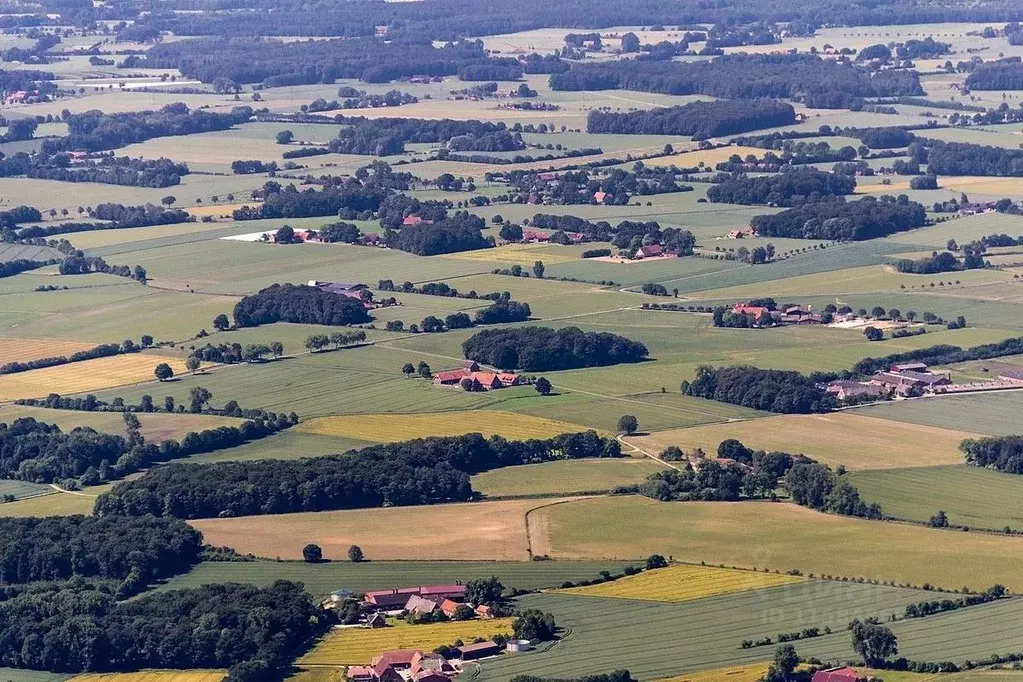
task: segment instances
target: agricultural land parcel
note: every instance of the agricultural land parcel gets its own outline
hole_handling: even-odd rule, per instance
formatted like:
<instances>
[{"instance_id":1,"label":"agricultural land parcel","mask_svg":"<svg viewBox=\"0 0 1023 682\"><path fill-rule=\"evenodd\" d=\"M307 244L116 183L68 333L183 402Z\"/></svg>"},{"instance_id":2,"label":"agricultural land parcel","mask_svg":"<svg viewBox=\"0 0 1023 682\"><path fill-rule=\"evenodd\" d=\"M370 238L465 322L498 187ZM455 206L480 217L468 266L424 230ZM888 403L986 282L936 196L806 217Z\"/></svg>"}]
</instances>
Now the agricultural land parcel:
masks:
<instances>
[{"instance_id":1,"label":"agricultural land parcel","mask_svg":"<svg viewBox=\"0 0 1023 682\"><path fill-rule=\"evenodd\" d=\"M645 571L640 574L594 585L564 589L559 593L598 597L643 600L659 602L682 602L722 594L728 594L802 582L804 577L681 564L677 564L666 568Z\"/></svg>"},{"instance_id":2,"label":"agricultural land parcel","mask_svg":"<svg viewBox=\"0 0 1023 682\"><path fill-rule=\"evenodd\" d=\"M523 440L534 438L549 438L558 434L576 432L583 430L581 426L559 421L500 411L483 411L404 415L372 415L321 417L302 424L298 430L321 435L349 437L365 441L384 443L435 436L452 436L470 432L480 432L486 437L498 435L508 439Z\"/></svg>"}]
</instances>

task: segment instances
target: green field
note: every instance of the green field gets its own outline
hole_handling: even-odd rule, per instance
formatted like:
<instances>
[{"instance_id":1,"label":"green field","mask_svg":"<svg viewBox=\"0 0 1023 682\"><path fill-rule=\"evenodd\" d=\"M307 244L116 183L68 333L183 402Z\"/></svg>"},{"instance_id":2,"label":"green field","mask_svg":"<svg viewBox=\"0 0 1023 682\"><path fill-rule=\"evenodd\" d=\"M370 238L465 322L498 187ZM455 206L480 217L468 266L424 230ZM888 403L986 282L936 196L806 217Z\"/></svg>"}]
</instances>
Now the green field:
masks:
<instances>
[{"instance_id":1,"label":"green field","mask_svg":"<svg viewBox=\"0 0 1023 682\"><path fill-rule=\"evenodd\" d=\"M8 495L12 495L17 499L21 499L50 494L54 492L49 486L25 481L6 479L0 479L0 497Z\"/></svg>"},{"instance_id":2,"label":"green field","mask_svg":"<svg viewBox=\"0 0 1023 682\"><path fill-rule=\"evenodd\" d=\"M49 672L0 667L0 678L6 682L62 682L73 676L70 674Z\"/></svg>"},{"instance_id":3,"label":"green field","mask_svg":"<svg viewBox=\"0 0 1023 682\"><path fill-rule=\"evenodd\" d=\"M518 600L520 608L538 608L552 613L565 634L560 642L543 652L504 656L483 664L480 680L505 681L519 673L558 678L595 673L625 667L639 680L654 680L691 671L755 662L770 656L773 647L740 649L739 642L808 627L843 629L852 618L886 614L922 599L925 593L915 590L825 581L808 582L676 603L672 603L554 594L528 595ZM841 645L849 647L848 635L842 632ZM802 654L805 647L799 642L796 649ZM677 654L670 656L663 655L667 650Z\"/></svg>"},{"instance_id":4,"label":"green field","mask_svg":"<svg viewBox=\"0 0 1023 682\"><path fill-rule=\"evenodd\" d=\"M925 522L940 509L947 513L950 524L978 528L1001 530L1006 527L1023 531L1023 477L962 464L962 465L880 471L851 472L848 478L865 500L880 503L885 513L889 516Z\"/></svg>"},{"instance_id":5,"label":"green field","mask_svg":"<svg viewBox=\"0 0 1023 682\"><path fill-rule=\"evenodd\" d=\"M386 588L448 583L480 577L498 576L505 586L528 590L557 587L567 580L574 581L594 578L603 570L618 573L628 563L620 561L528 561L517 562L499 561L371 561L355 564L346 561L311 564L300 562L279 562L261 560L253 562L206 562L198 564L191 572L177 576L159 586L157 590L180 589L218 582L237 582L267 585L278 579L301 581L313 595L324 595L341 588L357 593Z\"/></svg>"},{"instance_id":6,"label":"green field","mask_svg":"<svg viewBox=\"0 0 1023 682\"><path fill-rule=\"evenodd\" d=\"M559 461L498 469L473 476L471 480L474 489L488 497L499 497L570 494L610 490L617 486L641 483L652 473L662 470L663 466L649 459L608 459Z\"/></svg>"},{"instance_id":7,"label":"green field","mask_svg":"<svg viewBox=\"0 0 1023 682\"><path fill-rule=\"evenodd\" d=\"M1014 591L1023 589L1018 564L1023 558L1023 538L959 532L894 523L885 523L823 514L790 504L763 502L714 502L662 503L639 497L590 498L540 509L531 515L531 521L546 524L553 557L576 558L643 556L656 552L686 561L785 571L795 569L808 573L868 578L914 585L931 584L956 589L966 585L979 590L999 581ZM898 551L877 552L877 547L892 547Z\"/></svg>"},{"instance_id":8,"label":"green field","mask_svg":"<svg viewBox=\"0 0 1023 682\"><path fill-rule=\"evenodd\" d=\"M870 416L931 426L967 430L993 436L1019 434L1022 428L1019 422L1020 411L1023 407L1023 392L1009 391L980 394L943 396L934 398L888 403L860 409L858 413Z\"/></svg>"}]
</instances>

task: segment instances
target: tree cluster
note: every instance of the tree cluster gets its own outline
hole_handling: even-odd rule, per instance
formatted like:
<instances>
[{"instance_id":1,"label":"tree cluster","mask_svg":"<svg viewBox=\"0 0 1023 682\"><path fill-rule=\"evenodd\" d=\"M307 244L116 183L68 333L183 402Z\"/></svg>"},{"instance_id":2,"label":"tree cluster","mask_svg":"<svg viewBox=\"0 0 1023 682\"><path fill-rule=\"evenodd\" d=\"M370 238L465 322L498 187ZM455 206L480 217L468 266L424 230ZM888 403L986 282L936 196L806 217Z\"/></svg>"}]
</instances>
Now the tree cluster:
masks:
<instances>
[{"instance_id":1,"label":"tree cluster","mask_svg":"<svg viewBox=\"0 0 1023 682\"><path fill-rule=\"evenodd\" d=\"M968 143L950 143L935 141L929 144L927 151L928 172L943 175L966 175L1012 177L1023 177L1023 151Z\"/></svg>"},{"instance_id":2,"label":"tree cluster","mask_svg":"<svg viewBox=\"0 0 1023 682\"><path fill-rule=\"evenodd\" d=\"M1010 436L979 438L981 439L966 439L962 441L959 447L964 454L968 463L975 466L995 469L1006 473L1023 474L1023 436L1015 435Z\"/></svg>"},{"instance_id":3,"label":"tree cluster","mask_svg":"<svg viewBox=\"0 0 1023 682\"><path fill-rule=\"evenodd\" d=\"M765 204L775 206L793 206L808 202L815 202L822 198L848 195L854 192L857 183L853 177L824 172L813 168L798 168L774 175L752 177L741 175L726 180L709 188L707 194L709 200L717 203L750 204Z\"/></svg>"},{"instance_id":4,"label":"tree cluster","mask_svg":"<svg viewBox=\"0 0 1023 682\"><path fill-rule=\"evenodd\" d=\"M679 106L626 113L614 113L592 110L587 117L587 132L592 133L685 135L699 140L795 123L795 112L790 104L772 100L759 101L752 105L748 102L721 100L710 102L695 102Z\"/></svg>"},{"instance_id":5,"label":"tree cluster","mask_svg":"<svg viewBox=\"0 0 1023 682\"><path fill-rule=\"evenodd\" d=\"M483 364L508 369L520 369L530 371L547 371L619 364L625 362L636 362L646 359L649 350L643 344L618 335L605 332L585 332L575 327L566 327L556 331L550 328L532 326L480 331L465 341L462 346L465 357Z\"/></svg>"},{"instance_id":6,"label":"tree cluster","mask_svg":"<svg viewBox=\"0 0 1023 682\"><path fill-rule=\"evenodd\" d=\"M926 211L920 203L910 201L903 194L897 199L886 195L879 199L868 197L855 201L825 201L804 204L776 214L755 216L750 223L761 236L854 241L873 239L927 225Z\"/></svg>"},{"instance_id":7,"label":"tree cluster","mask_svg":"<svg viewBox=\"0 0 1023 682\"><path fill-rule=\"evenodd\" d=\"M816 413L829 411L835 407L834 399L829 396L810 379L797 372L761 369L750 366L735 366L718 368L700 366L692 382L682 382L682 392L687 395L778 413Z\"/></svg>"},{"instance_id":8,"label":"tree cluster","mask_svg":"<svg viewBox=\"0 0 1023 682\"><path fill-rule=\"evenodd\" d=\"M495 245L493 237L484 237L481 231L485 226L485 221L481 218L461 210L449 218L433 223L422 222L415 225L405 226L396 232L388 231L385 236L386 246L418 255L426 256L490 248Z\"/></svg>"},{"instance_id":9,"label":"tree cluster","mask_svg":"<svg viewBox=\"0 0 1023 682\"><path fill-rule=\"evenodd\" d=\"M43 154L30 155L21 152L0 160L0 177L23 177L71 182L90 182L116 185L158 188L179 185L181 176L189 173L188 167L182 163L175 163L168 159L147 159L111 156L105 156L97 161L88 161L72 165L68 156L64 154L47 155Z\"/></svg>"},{"instance_id":10,"label":"tree cluster","mask_svg":"<svg viewBox=\"0 0 1023 682\"><path fill-rule=\"evenodd\" d=\"M328 325L348 325L369 322L370 318L361 301L345 296L305 285L275 284L243 298L234 306L233 315L236 327L250 327L281 322Z\"/></svg>"}]
</instances>

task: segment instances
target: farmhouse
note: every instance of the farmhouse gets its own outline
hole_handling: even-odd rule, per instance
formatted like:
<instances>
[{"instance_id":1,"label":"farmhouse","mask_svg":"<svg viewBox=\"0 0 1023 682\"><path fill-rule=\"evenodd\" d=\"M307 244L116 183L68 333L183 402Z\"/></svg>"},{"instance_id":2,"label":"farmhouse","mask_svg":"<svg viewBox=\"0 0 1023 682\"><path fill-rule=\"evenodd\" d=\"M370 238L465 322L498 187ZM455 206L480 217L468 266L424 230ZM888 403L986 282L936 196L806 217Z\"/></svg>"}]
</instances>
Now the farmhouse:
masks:
<instances>
[{"instance_id":1,"label":"farmhouse","mask_svg":"<svg viewBox=\"0 0 1023 682\"><path fill-rule=\"evenodd\" d=\"M731 239L741 239L747 237L756 237L757 235L756 229L752 226L748 226L740 229L734 229L730 231L727 236Z\"/></svg>"},{"instance_id":2,"label":"farmhouse","mask_svg":"<svg viewBox=\"0 0 1023 682\"><path fill-rule=\"evenodd\" d=\"M410 672L414 675L426 671L441 673L454 673L455 669L442 655L435 653L424 653L418 650L413 657L410 666Z\"/></svg>"},{"instance_id":3,"label":"farmhouse","mask_svg":"<svg viewBox=\"0 0 1023 682\"><path fill-rule=\"evenodd\" d=\"M415 595L411 595L406 603L404 609L410 613L414 613L422 615L430 614L437 610L438 606L437 602Z\"/></svg>"},{"instance_id":4,"label":"farmhouse","mask_svg":"<svg viewBox=\"0 0 1023 682\"><path fill-rule=\"evenodd\" d=\"M477 382L485 390L491 390L511 386L519 385L521 379L519 375L511 372L494 372L480 371L480 367L476 362L466 361L461 368L441 371L434 375L434 383L440 385L458 385L464 379Z\"/></svg>"},{"instance_id":5,"label":"farmhouse","mask_svg":"<svg viewBox=\"0 0 1023 682\"><path fill-rule=\"evenodd\" d=\"M848 380L837 380L829 383L826 389L827 393L834 396L839 400L847 400L855 398L882 398L888 395L887 389L878 384L868 383L864 383Z\"/></svg>"},{"instance_id":6,"label":"farmhouse","mask_svg":"<svg viewBox=\"0 0 1023 682\"><path fill-rule=\"evenodd\" d=\"M596 204L603 204L608 195L602 191L598 191L593 194L593 198Z\"/></svg>"},{"instance_id":7,"label":"farmhouse","mask_svg":"<svg viewBox=\"0 0 1023 682\"><path fill-rule=\"evenodd\" d=\"M375 612L368 617L366 621L367 627L376 628L386 627L387 625L386 617L380 612Z\"/></svg>"},{"instance_id":8,"label":"farmhouse","mask_svg":"<svg viewBox=\"0 0 1023 682\"><path fill-rule=\"evenodd\" d=\"M382 664L393 668L397 670L410 668L414 657L422 652L415 649L404 649L402 650L393 650L383 652L371 660L371 664L375 669Z\"/></svg>"},{"instance_id":9,"label":"farmhouse","mask_svg":"<svg viewBox=\"0 0 1023 682\"><path fill-rule=\"evenodd\" d=\"M847 667L838 667L817 671L812 678L812 682L856 682L861 678L854 669Z\"/></svg>"},{"instance_id":10,"label":"farmhouse","mask_svg":"<svg viewBox=\"0 0 1023 682\"><path fill-rule=\"evenodd\" d=\"M465 593L465 586L457 584L449 585L431 585L427 586L398 588L366 592L363 601L367 606L385 610L390 609L401 609L407 605L412 595L433 601L435 605L445 599L463 600Z\"/></svg>"},{"instance_id":11,"label":"farmhouse","mask_svg":"<svg viewBox=\"0 0 1023 682\"><path fill-rule=\"evenodd\" d=\"M812 307L793 306L785 309L778 318L778 321L783 324L805 325L808 324L821 324L823 320L822 316L812 312Z\"/></svg>"},{"instance_id":12,"label":"farmhouse","mask_svg":"<svg viewBox=\"0 0 1023 682\"><path fill-rule=\"evenodd\" d=\"M550 238L549 234L532 228L527 228L523 230L523 236L522 240L525 242L547 242Z\"/></svg>"},{"instance_id":13,"label":"farmhouse","mask_svg":"<svg viewBox=\"0 0 1023 682\"><path fill-rule=\"evenodd\" d=\"M371 682L376 679L373 668L368 666L349 666L346 671L346 677L349 682Z\"/></svg>"},{"instance_id":14,"label":"farmhouse","mask_svg":"<svg viewBox=\"0 0 1023 682\"><path fill-rule=\"evenodd\" d=\"M440 610L449 618L453 618L458 608L461 604L446 598L439 606Z\"/></svg>"},{"instance_id":15,"label":"farmhouse","mask_svg":"<svg viewBox=\"0 0 1023 682\"><path fill-rule=\"evenodd\" d=\"M949 377L943 374L937 374L913 371L890 372L879 372L871 378L870 383L883 387L898 396L904 397L918 395L937 387L951 384Z\"/></svg>"},{"instance_id":16,"label":"farmhouse","mask_svg":"<svg viewBox=\"0 0 1023 682\"><path fill-rule=\"evenodd\" d=\"M634 258L639 259L661 256L663 253L663 249L660 244L649 244L651 245L641 246L636 252Z\"/></svg>"}]
</instances>

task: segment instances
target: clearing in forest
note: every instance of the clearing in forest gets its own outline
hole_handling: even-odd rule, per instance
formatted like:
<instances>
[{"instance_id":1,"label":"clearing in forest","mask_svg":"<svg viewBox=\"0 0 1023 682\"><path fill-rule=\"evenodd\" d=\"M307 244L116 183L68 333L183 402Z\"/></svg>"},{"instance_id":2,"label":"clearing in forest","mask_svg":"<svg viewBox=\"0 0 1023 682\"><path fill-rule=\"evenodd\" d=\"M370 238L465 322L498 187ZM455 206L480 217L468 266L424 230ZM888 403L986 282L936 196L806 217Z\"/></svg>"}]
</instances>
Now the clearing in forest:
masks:
<instances>
[{"instance_id":1,"label":"clearing in forest","mask_svg":"<svg viewBox=\"0 0 1023 682\"><path fill-rule=\"evenodd\" d=\"M299 431L337 437L348 437L371 442L386 443L426 437L462 435L468 433L478 432L487 437L498 435L510 439L549 438L560 434L586 431L585 427L561 421L508 412L479 410L418 414L383 414L321 417L306 422L297 427ZM436 386L437 391L455 390Z\"/></svg>"},{"instance_id":2,"label":"clearing in forest","mask_svg":"<svg viewBox=\"0 0 1023 682\"><path fill-rule=\"evenodd\" d=\"M646 571L636 575L594 585L564 589L560 592L587 596L645 600L663 602L681 602L715 595L759 589L805 581L801 577L781 574L761 573L753 571L690 565L673 565L666 568Z\"/></svg>"}]
</instances>

